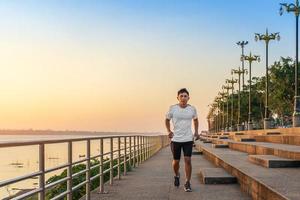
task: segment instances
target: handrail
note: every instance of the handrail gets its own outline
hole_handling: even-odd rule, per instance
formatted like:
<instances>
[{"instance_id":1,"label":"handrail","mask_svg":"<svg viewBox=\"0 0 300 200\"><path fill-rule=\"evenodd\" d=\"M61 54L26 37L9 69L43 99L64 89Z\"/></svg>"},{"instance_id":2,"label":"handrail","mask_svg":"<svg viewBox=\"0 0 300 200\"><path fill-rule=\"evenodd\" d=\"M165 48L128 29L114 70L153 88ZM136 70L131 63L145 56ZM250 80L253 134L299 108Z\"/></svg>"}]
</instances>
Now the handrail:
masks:
<instances>
[{"instance_id":1,"label":"handrail","mask_svg":"<svg viewBox=\"0 0 300 200\"><path fill-rule=\"evenodd\" d=\"M61 143L65 143L69 141L75 142L82 141L90 140L107 139L113 138L132 137L157 137L157 135L154 135L156 136L146 135L113 135L109 136L95 136L81 137L71 138L56 139L58 138L52 139L46 139L28 140L24 139L23 141L0 141L0 148L5 147L9 147L24 146L33 145L46 144ZM158 135L158 136L162 136L160 135Z\"/></svg>"},{"instance_id":2,"label":"handrail","mask_svg":"<svg viewBox=\"0 0 300 200\"><path fill-rule=\"evenodd\" d=\"M38 187L18 196L14 196L15 199L19 199L25 197L29 197L38 194L38 200L45 200L46 190L64 182L67 182L67 190L55 196L53 199L59 199L65 197L70 200L74 191L85 185L86 190L85 199L90 200L91 192L91 182L97 178L101 181L98 189L100 193L104 193L104 174L109 173L109 181L110 185L113 185L114 177L114 169L117 169L117 178L121 180L121 166L123 166L123 175L125 176L128 170L127 165L131 167L137 167L138 165L152 156L162 148L170 143L166 135L158 135L154 136L146 135L113 135L111 136L96 136L56 139L27 140L15 142L11 141L0 142L0 149L19 146L38 145L39 147L39 168L37 172L33 172L29 174L12 178L4 181L0 181L0 187L8 186L8 185L34 177L39 177L39 182ZM67 163L62 164L51 168L45 169L45 146L49 144L60 144L63 143L68 143ZM73 142L86 142L86 157L77 161L73 161L72 155L73 151ZM46 184L45 179L45 174L65 168L67 171L67 176L54 182ZM91 142L98 140L99 142L97 146L99 148L100 152L96 155L91 156ZM83 162L86 162L86 168L76 173L72 173L72 167ZM73 179L81 174L85 174L85 181L73 186ZM95 169L99 167L99 173L91 177L91 170ZM109 145L109 151L104 153L104 145ZM90 161L98 159L99 163L92 165ZM105 163L108 168L104 169ZM113 139L117 139L117 145L115 140ZM113 163L117 160L117 164ZM104 141L109 143L104 143Z\"/></svg>"}]
</instances>

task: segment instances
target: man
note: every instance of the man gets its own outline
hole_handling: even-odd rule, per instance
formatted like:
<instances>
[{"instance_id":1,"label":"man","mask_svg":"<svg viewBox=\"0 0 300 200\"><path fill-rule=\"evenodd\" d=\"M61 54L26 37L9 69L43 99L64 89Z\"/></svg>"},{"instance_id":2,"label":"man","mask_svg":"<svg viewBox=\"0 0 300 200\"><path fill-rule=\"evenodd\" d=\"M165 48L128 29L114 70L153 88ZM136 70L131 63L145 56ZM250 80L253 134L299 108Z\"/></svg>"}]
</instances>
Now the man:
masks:
<instances>
[{"instance_id":1,"label":"man","mask_svg":"<svg viewBox=\"0 0 300 200\"><path fill-rule=\"evenodd\" d=\"M173 157L172 165L175 176L174 177L174 186L179 187L180 183L179 164L180 159L181 155L181 149L183 149L185 166L185 173L186 181L184 185L184 190L187 192L191 192L191 186L190 182L192 169L191 160L192 151L193 145L193 135L191 127L192 125L192 120L194 123L194 128L196 140L199 139L198 128L198 121L197 112L195 107L188 104L188 100L190 99L188 90L184 88L178 91L177 96L179 103L174 105L170 106L169 110L166 115L165 123L168 133L170 139L171 137L171 144L170 144ZM170 124L171 118L173 125L173 131L171 131Z\"/></svg>"}]
</instances>

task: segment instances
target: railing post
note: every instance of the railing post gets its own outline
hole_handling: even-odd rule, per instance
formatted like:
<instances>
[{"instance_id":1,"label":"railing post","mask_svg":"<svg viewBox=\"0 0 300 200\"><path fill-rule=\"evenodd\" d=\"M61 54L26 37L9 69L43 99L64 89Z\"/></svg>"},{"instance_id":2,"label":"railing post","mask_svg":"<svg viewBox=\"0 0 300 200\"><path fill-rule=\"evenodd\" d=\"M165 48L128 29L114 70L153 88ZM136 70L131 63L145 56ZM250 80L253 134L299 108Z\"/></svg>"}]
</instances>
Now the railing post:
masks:
<instances>
[{"instance_id":1,"label":"railing post","mask_svg":"<svg viewBox=\"0 0 300 200\"><path fill-rule=\"evenodd\" d=\"M145 144L145 160L147 160L147 152L148 154L147 149L147 136L144 136Z\"/></svg>"},{"instance_id":2,"label":"railing post","mask_svg":"<svg viewBox=\"0 0 300 200\"><path fill-rule=\"evenodd\" d=\"M41 173L41 175L39 177L39 186L41 190L41 191L38 196L38 199L40 200L44 200L45 198L45 148L43 143L39 144L39 170Z\"/></svg>"},{"instance_id":3,"label":"railing post","mask_svg":"<svg viewBox=\"0 0 300 200\"><path fill-rule=\"evenodd\" d=\"M143 156L142 152L143 154L143 148L142 144L143 146L142 141L142 136L139 137L140 143L140 160L141 164L143 161L142 154Z\"/></svg>"},{"instance_id":4,"label":"railing post","mask_svg":"<svg viewBox=\"0 0 300 200\"><path fill-rule=\"evenodd\" d=\"M141 141L142 136L139 136L139 147L140 145L139 150L140 150L139 154L140 158L139 159L141 164L142 162L142 139Z\"/></svg>"},{"instance_id":5,"label":"railing post","mask_svg":"<svg viewBox=\"0 0 300 200\"><path fill-rule=\"evenodd\" d=\"M137 163L139 166L140 162L140 145L139 136L137 136Z\"/></svg>"},{"instance_id":6,"label":"railing post","mask_svg":"<svg viewBox=\"0 0 300 200\"><path fill-rule=\"evenodd\" d=\"M143 136L140 136L140 141L141 139L140 143L141 147L141 162L143 162Z\"/></svg>"},{"instance_id":7,"label":"railing post","mask_svg":"<svg viewBox=\"0 0 300 200\"><path fill-rule=\"evenodd\" d=\"M68 160L67 177L68 177L67 184L67 189L68 193L67 196L67 200L72 200L72 141L69 141L68 144Z\"/></svg>"},{"instance_id":8,"label":"railing post","mask_svg":"<svg viewBox=\"0 0 300 200\"><path fill-rule=\"evenodd\" d=\"M113 183L113 137L111 137L110 140L110 185L114 184Z\"/></svg>"},{"instance_id":9,"label":"railing post","mask_svg":"<svg viewBox=\"0 0 300 200\"><path fill-rule=\"evenodd\" d=\"M121 171L120 164L121 166L120 162L121 164L121 157L120 159L121 155L121 151L120 148L121 150L120 146L121 148L120 141L120 137L118 137L118 179L121 179Z\"/></svg>"},{"instance_id":10,"label":"railing post","mask_svg":"<svg viewBox=\"0 0 300 200\"><path fill-rule=\"evenodd\" d=\"M99 192L102 193L104 193L104 179L103 168L104 170L103 161L103 138L100 138L100 153L99 151L100 157L100 166L99 171L100 175L99 179L100 178L99 182L100 182L99 188Z\"/></svg>"},{"instance_id":11,"label":"railing post","mask_svg":"<svg viewBox=\"0 0 300 200\"><path fill-rule=\"evenodd\" d=\"M149 159L149 147L148 142L149 136L146 136L146 159Z\"/></svg>"},{"instance_id":12,"label":"railing post","mask_svg":"<svg viewBox=\"0 0 300 200\"><path fill-rule=\"evenodd\" d=\"M136 136L133 136L134 140L133 141L134 144L132 145L134 145L133 150L133 166L136 167Z\"/></svg>"},{"instance_id":13,"label":"railing post","mask_svg":"<svg viewBox=\"0 0 300 200\"><path fill-rule=\"evenodd\" d=\"M152 157L153 147L153 137L155 136L151 137L149 144L150 142L150 157Z\"/></svg>"},{"instance_id":14,"label":"railing post","mask_svg":"<svg viewBox=\"0 0 300 200\"><path fill-rule=\"evenodd\" d=\"M145 145L145 136L142 136L142 141L143 147L142 145L143 149L143 155L142 153L143 161L145 161L146 160L145 155L146 151L144 150L146 150Z\"/></svg>"},{"instance_id":15,"label":"railing post","mask_svg":"<svg viewBox=\"0 0 300 200\"><path fill-rule=\"evenodd\" d=\"M151 157L152 143L151 145L152 137L149 137L149 143L148 141L149 145L149 157Z\"/></svg>"},{"instance_id":16,"label":"railing post","mask_svg":"<svg viewBox=\"0 0 300 200\"><path fill-rule=\"evenodd\" d=\"M132 140L131 142L132 137L130 135L129 137L129 164L131 168L132 166Z\"/></svg>"},{"instance_id":17,"label":"railing post","mask_svg":"<svg viewBox=\"0 0 300 200\"><path fill-rule=\"evenodd\" d=\"M87 172L86 170L86 182L87 180L86 185L86 200L90 200L90 184L91 186L90 182L91 184L90 179L90 141L88 138L87 142L86 155L87 160L86 167Z\"/></svg>"},{"instance_id":18,"label":"railing post","mask_svg":"<svg viewBox=\"0 0 300 200\"><path fill-rule=\"evenodd\" d=\"M124 140L124 164L123 162L124 166L124 170L123 168L124 172L123 170L124 177L126 175L127 171L127 138L125 135Z\"/></svg>"}]
</instances>

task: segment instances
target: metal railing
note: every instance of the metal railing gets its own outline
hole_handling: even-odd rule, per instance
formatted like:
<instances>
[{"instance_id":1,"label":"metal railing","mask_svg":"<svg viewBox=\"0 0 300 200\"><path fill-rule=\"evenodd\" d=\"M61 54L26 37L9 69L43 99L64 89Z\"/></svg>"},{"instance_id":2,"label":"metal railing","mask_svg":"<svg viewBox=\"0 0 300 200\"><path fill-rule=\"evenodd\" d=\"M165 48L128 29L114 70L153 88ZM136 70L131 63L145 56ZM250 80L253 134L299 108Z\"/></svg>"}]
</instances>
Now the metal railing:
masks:
<instances>
[{"instance_id":1,"label":"metal railing","mask_svg":"<svg viewBox=\"0 0 300 200\"><path fill-rule=\"evenodd\" d=\"M12 198L16 200L28 198L38 194L38 200L45 200L46 190L47 190L65 182L67 183L67 189L50 200L66 198L72 200L72 193L85 185L85 198L89 200L91 195L91 182L96 179L99 179L99 187L98 189L100 193L104 193L104 175L109 172L109 184L112 185L114 180L114 169L117 168L117 178L121 179L121 167L123 164L123 175L126 175L127 171L127 164L131 167L137 167L138 165L152 156L162 148L169 144L169 138L165 135L154 136L132 135L122 135L118 136L114 136L94 137L96 136L68 139L58 139L17 142L5 142L0 143L0 148L22 146L35 145L39 145L38 170L32 173L6 180L0 180L0 188L35 177L39 177L39 182L38 187L20 195ZM61 144L66 142L67 146L67 163L47 169L45 167L45 146L48 144ZM86 157L77 161L73 161L73 142L78 142L86 141ZM45 174L66 168L67 172L67 176L56 181L46 184L45 179ZM99 139L99 154L91 156L91 141L94 141ZM72 174L72 167L85 162L86 162L86 168L76 173ZM74 178L85 173L85 181L82 182L74 186L72 183ZM104 140L109 140L109 151L104 153ZM91 170L96 168L99 168L99 173L91 177ZM99 159L99 163L91 166L91 161L95 159ZM114 139L118 140L117 141L116 149L114 151ZM109 168L104 170L104 165L109 162ZM123 142L123 148L121 148L121 139ZM116 159L117 164L113 164ZM115 159L113 155L117 155Z\"/></svg>"}]
</instances>

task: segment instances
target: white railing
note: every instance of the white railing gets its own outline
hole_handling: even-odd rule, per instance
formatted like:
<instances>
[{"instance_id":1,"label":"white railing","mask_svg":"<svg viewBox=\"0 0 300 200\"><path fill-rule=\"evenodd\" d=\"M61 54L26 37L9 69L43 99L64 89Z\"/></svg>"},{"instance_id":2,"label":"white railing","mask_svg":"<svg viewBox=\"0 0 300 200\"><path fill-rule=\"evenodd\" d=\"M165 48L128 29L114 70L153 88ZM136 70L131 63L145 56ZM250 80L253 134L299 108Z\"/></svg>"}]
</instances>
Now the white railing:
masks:
<instances>
[{"instance_id":1,"label":"white railing","mask_svg":"<svg viewBox=\"0 0 300 200\"><path fill-rule=\"evenodd\" d=\"M39 177L39 182L38 187L18 196L13 197L14 200L23 199L37 195L39 200L45 200L46 190L47 190L59 184L66 182L67 184L67 190L59 194L50 200L62 199L66 197L68 200L72 200L72 193L85 185L86 191L85 198L89 200L91 195L91 181L99 178L100 184L98 189L100 193L104 193L104 174L110 173L109 184L112 185L114 180L113 170L117 167L117 178L121 179L121 165L123 165L123 175L126 175L127 171L127 164L132 167L136 167L141 163L149 158L163 147L169 144L169 140L166 135L153 136L133 135L124 135L120 136L116 136L94 137L96 136L68 139L58 139L33 141L11 142L4 142L0 143L0 149L6 147L26 146L31 145L39 145L38 171L32 172L32 173L6 180L0 180L0 188L35 177ZM62 143L67 143L67 163L48 169L45 168L45 146L48 144L60 144ZM72 155L73 151L73 142L84 141L86 142L86 155L85 159L81 159L78 161L73 161ZM67 172L67 176L54 182L46 184L45 179L45 174L66 168ZM99 139L99 154L91 157L91 141L94 141ZM86 162L86 168L76 173L72 174L72 167L85 162ZM75 186L72 183L73 179L82 174L86 175L85 181L80 183ZM109 151L104 154L104 140L109 140ZM99 173L92 177L91 176L91 170L96 168L99 168ZM91 166L91 159L99 159L99 164ZM114 151L114 139L117 139L117 147ZM104 165L109 162L109 168L104 170ZM121 141L123 138L123 148L121 148ZM117 160L117 164L114 166L114 160ZM104 160L105 155L110 159ZM117 157L113 158L115 154Z\"/></svg>"}]
</instances>

